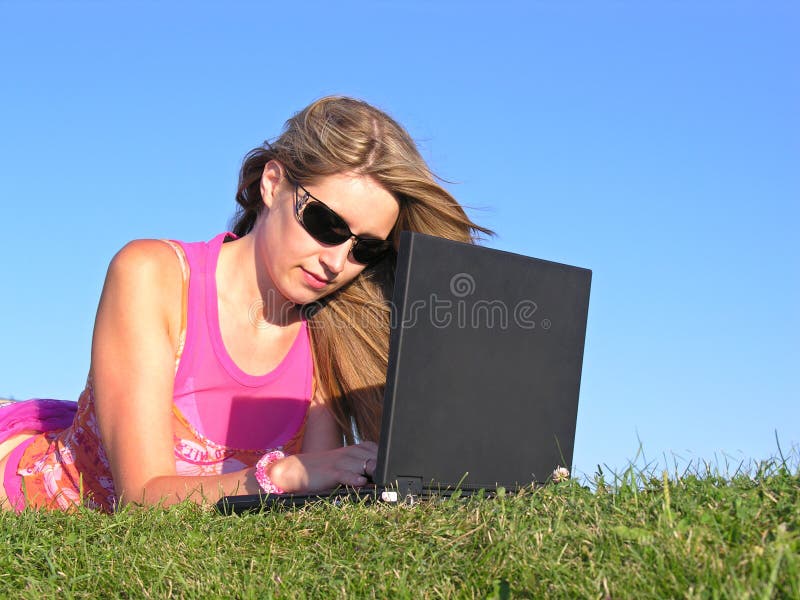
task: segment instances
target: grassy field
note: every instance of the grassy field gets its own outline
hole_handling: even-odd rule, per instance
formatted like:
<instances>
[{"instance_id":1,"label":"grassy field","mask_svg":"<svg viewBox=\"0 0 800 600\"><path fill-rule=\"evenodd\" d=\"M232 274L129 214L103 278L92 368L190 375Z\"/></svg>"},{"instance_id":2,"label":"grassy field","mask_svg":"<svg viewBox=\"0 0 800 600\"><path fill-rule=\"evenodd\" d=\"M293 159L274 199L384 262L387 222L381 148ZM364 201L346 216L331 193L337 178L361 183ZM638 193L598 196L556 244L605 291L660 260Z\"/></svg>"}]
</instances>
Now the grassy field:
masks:
<instances>
[{"instance_id":1,"label":"grassy field","mask_svg":"<svg viewBox=\"0 0 800 600\"><path fill-rule=\"evenodd\" d=\"M711 471L655 476L631 470L606 482L598 474L590 487L571 480L519 495L423 502L410 506L318 505L301 509L240 517L220 515L197 506L183 505L170 509L124 510L110 517L85 510L72 514L46 513L0 514L0 532L3 542L0 569L0 597L57 598L133 597L264 598L274 597L483 598L548 597L591 598L800 598L800 472L784 462L768 461L745 473L722 478Z\"/></svg>"}]
</instances>

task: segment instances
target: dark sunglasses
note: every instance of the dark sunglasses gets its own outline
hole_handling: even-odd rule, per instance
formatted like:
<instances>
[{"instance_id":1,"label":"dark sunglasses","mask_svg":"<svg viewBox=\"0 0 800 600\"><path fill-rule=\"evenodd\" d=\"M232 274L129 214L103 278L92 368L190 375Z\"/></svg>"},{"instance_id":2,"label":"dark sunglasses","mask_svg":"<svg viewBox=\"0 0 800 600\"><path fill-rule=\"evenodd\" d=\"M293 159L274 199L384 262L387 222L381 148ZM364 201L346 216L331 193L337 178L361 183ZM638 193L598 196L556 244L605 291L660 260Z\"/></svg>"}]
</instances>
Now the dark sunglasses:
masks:
<instances>
[{"instance_id":1,"label":"dark sunglasses","mask_svg":"<svg viewBox=\"0 0 800 600\"><path fill-rule=\"evenodd\" d=\"M352 233L347 224L340 216L325 204L307 191L300 183L290 180L295 186L295 216L303 228L316 240L324 244L338 245L354 239L350 252L356 262L367 265L374 263L384 257L393 246L391 241L374 238L362 238Z\"/></svg>"}]
</instances>

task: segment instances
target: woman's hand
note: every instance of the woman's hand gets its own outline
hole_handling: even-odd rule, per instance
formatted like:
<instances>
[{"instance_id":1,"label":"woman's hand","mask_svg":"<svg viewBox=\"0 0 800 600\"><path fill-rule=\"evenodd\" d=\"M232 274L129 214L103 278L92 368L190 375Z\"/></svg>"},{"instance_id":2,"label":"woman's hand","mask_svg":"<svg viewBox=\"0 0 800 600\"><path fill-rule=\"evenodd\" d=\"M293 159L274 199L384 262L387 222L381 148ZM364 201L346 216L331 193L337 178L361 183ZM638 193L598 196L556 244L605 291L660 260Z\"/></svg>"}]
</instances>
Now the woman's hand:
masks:
<instances>
[{"instance_id":1,"label":"woman's hand","mask_svg":"<svg viewBox=\"0 0 800 600\"><path fill-rule=\"evenodd\" d=\"M329 490L341 485L358 487L367 483L367 476L373 476L377 461L377 444L368 441L360 444L322 451L306 453L288 456L272 464L268 470L268 475L273 483L288 493L302 493Z\"/></svg>"}]
</instances>

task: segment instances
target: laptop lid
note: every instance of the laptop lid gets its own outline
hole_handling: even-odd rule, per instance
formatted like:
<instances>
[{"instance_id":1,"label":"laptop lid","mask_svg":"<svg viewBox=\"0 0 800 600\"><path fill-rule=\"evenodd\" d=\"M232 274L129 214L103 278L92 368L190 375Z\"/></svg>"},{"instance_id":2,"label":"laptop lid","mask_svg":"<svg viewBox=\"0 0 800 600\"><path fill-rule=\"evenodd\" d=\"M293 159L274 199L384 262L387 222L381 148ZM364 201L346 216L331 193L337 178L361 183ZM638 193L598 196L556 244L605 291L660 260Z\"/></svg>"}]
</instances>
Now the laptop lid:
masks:
<instances>
[{"instance_id":1,"label":"laptop lid","mask_svg":"<svg viewBox=\"0 0 800 600\"><path fill-rule=\"evenodd\" d=\"M401 233L392 309L392 327L378 462L374 478L377 483L396 487L402 493L418 493L425 489L518 488L545 481L558 466L571 467L592 271L580 268L416 233Z\"/></svg>"}]
</instances>

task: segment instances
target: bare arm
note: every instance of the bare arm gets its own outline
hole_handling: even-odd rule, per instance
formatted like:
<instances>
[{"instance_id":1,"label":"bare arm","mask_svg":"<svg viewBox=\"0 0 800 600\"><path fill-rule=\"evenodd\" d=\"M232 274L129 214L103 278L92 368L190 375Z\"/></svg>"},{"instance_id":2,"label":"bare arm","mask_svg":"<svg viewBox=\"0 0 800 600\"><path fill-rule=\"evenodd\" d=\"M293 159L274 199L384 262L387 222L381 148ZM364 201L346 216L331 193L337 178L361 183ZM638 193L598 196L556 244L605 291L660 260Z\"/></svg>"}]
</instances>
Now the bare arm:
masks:
<instances>
[{"instance_id":1,"label":"bare arm","mask_svg":"<svg viewBox=\"0 0 800 600\"><path fill-rule=\"evenodd\" d=\"M176 341L180 324L181 282L180 267L171 248L156 240L140 240L129 244L115 256L109 268L97 313L92 348L92 371L96 409L101 436L110 461L117 494L122 502L173 503L191 496L200 501L200 491L211 501L226 493L255 493L258 488L252 473L240 472L213 478L176 476L175 469L172 422L172 404Z\"/></svg>"}]
</instances>

